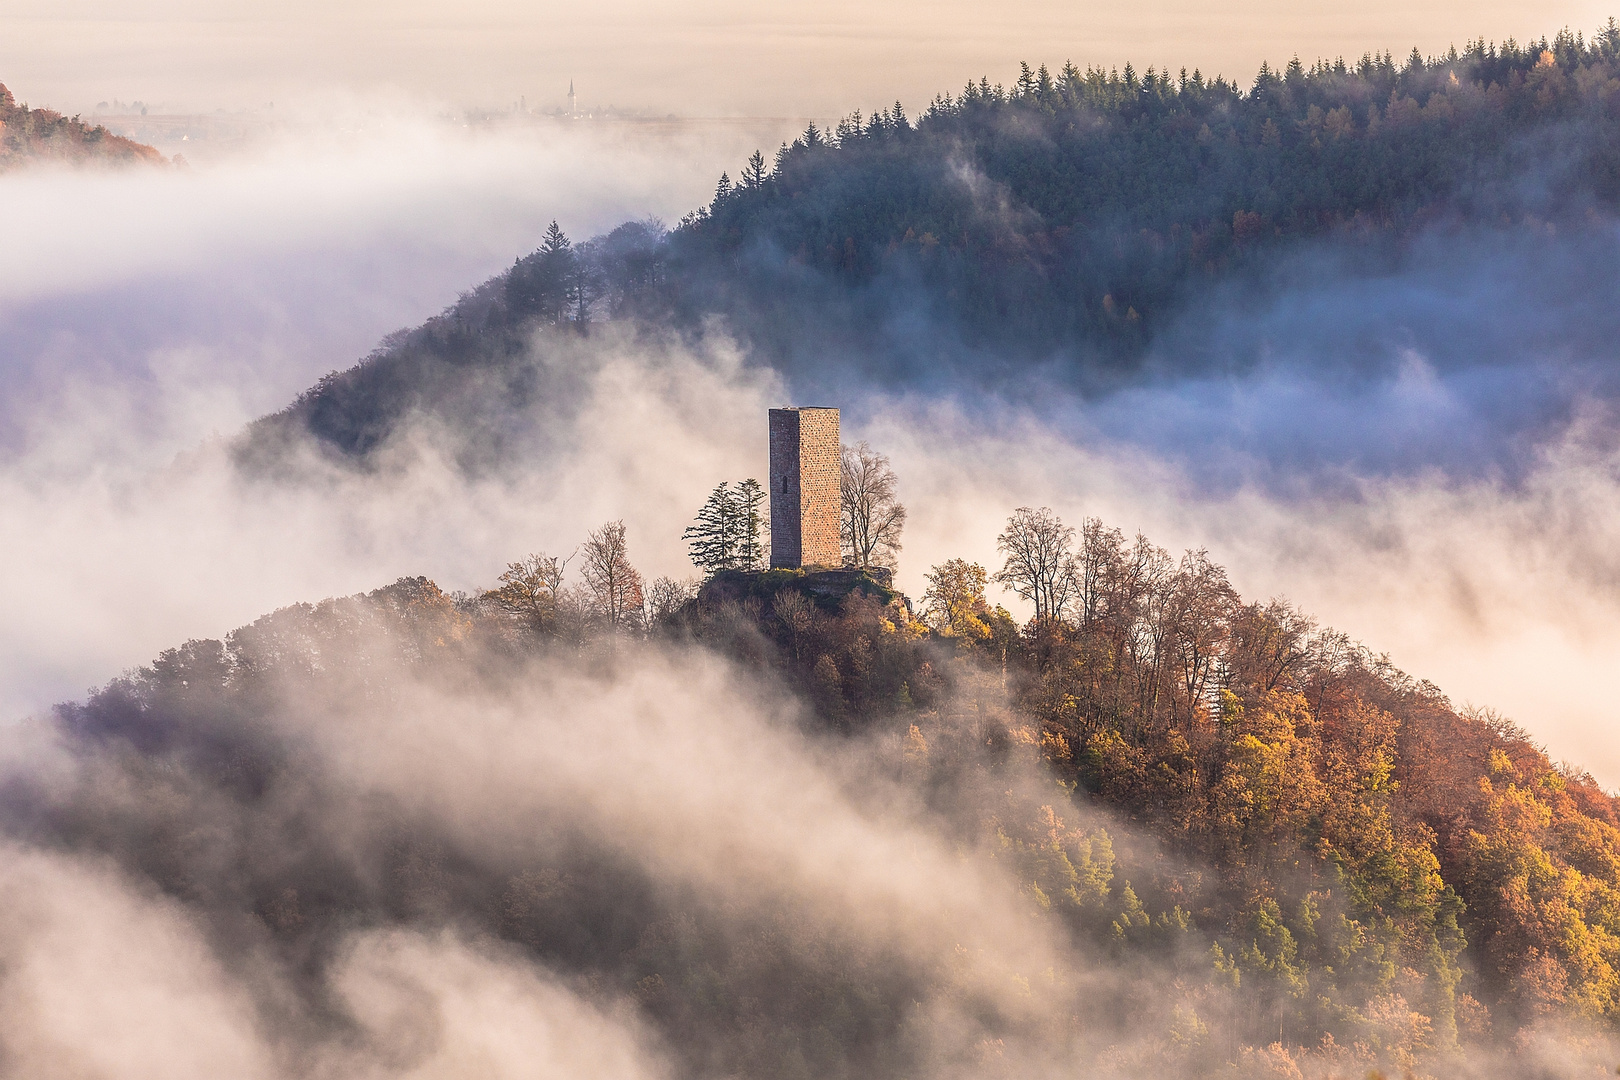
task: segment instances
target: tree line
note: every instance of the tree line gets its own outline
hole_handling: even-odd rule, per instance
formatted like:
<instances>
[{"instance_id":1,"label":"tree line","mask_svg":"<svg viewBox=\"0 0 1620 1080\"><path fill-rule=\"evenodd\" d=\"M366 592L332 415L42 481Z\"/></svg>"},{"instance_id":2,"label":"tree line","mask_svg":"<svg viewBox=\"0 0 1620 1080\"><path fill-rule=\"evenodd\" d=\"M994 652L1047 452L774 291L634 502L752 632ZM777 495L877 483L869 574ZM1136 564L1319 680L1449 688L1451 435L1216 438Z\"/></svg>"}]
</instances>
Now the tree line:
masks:
<instances>
[{"instance_id":1,"label":"tree line","mask_svg":"<svg viewBox=\"0 0 1620 1080\"><path fill-rule=\"evenodd\" d=\"M827 131L814 123L770 158L756 150L734 179L723 172L712 200L669 230L653 218L575 245L554 221L536 251L519 259L502 283L501 327L632 319L697 329L716 314L778 368L794 369L805 339L832 336L855 351L881 353L880 369L923 358L945 333L970 348L993 346L1009 356L1050 356L1055 349L1091 367L1129 366L1162 327L1210 282L1255 267L1294 240L1326 236L1363 245L1399 238L1445 214L1499 228L1504 220L1533 227L1620 203L1620 28L1612 20L1590 37L1567 31L1533 43L1474 41L1437 57L1379 55L1262 67L1251 85L1185 71L1023 66L1011 86L971 81L956 95L938 97L913 121L900 104L850 115ZM897 305L924 312L937 332L923 342L895 338L886 331Z\"/></svg>"},{"instance_id":2,"label":"tree line","mask_svg":"<svg viewBox=\"0 0 1620 1080\"><path fill-rule=\"evenodd\" d=\"M1620 29L1612 20L1590 38L1569 31L1530 44L1474 42L1436 57L1383 55L1262 67L1251 85L1180 71L1023 66L1011 87L971 81L958 95L937 97L915 121L899 105L847 116L829 131L813 125L778 151L768 172L752 161L741 185L724 176L710 204L685 218L670 239L670 256L689 302L730 311L775 354L793 356L792 339L819 320L768 314L767 304L786 295L855 320L876 336L892 308L920 309L966 343L1041 356L1056 350L1125 363L1207 282L1256 264L1290 241L1326 235L1363 246L1400 238L1443 214L1488 225L1574 219L1620 200Z\"/></svg>"},{"instance_id":3,"label":"tree line","mask_svg":"<svg viewBox=\"0 0 1620 1080\"><path fill-rule=\"evenodd\" d=\"M1282 240L1331 233L1361 237L1418 226L1440 208L1487 219L1558 216L1620 201L1620 28L1612 20L1589 39L1568 31L1531 44L1474 42L1436 57L1379 55L1262 67L1251 86L1185 71L1023 66L1010 88L980 78L954 96L938 96L914 122L900 104L847 116L829 131L812 124L770 160L756 150L734 180L723 172L713 199L669 231L656 219L628 222L607 234L574 245L554 220L536 251L517 260L503 282L507 316L520 323L582 324L601 318L649 317L687 322L724 312L768 345L772 331L796 331L800 318L770 320L755 305L795 298L787 279L810 268L827 279L798 302L826 303L820 292L901 276L924 284L938 315L961 331L1044 347L1061 342L1129 350L1146 343L1157 317L1171 311L1197 281L1246 264ZM1535 206L1524 203L1514 176L1535 169L1546 151L1535 135L1557 130L1569 153ZM955 166L963 156L1010 202L1009 213L985 213Z\"/></svg>"},{"instance_id":4,"label":"tree line","mask_svg":"<svg viewBox=\"0 0 1620 1080\"><path fill-rule=\"evenodd\" d=\"M987 383L1037 371L1078 387L1114 388L1134 372L1159 335L1221 284L1263 279L1263 269L1304 241L1330 243L1366 266L1398 261L1413 233L1442 221L1480 229L1590 236L1589 214L1611 215L1620 203L1620 30L1610 23L1590 37L1568 32L1526 45L1473 43L1440 56L1264 65L1250 87L1200 73L1028 67L1007 87L982 78L912 118L898 105L847 117L828 131L814 124L773 156L755 152L735 180L723 173L714 198L670 229L650 218L576 244L554 221L537 249L421 327L391 336L353 369L326 377L285 411L256 424L246 453L269 459L287 434L308 432L342 455L367 456L414 410L461 421L453 406L481 412L566 401L566 377L535 355L567 353L593 322L616 321L632 333L648 328L698 340L718 327L753 360L811 385L845 363L876 384ZM1183 372L1206 361L1200 341L1184 341L1162 361ZM488 384L504 388L497 402L465 400Z\"/></svg>"}]
</instances>

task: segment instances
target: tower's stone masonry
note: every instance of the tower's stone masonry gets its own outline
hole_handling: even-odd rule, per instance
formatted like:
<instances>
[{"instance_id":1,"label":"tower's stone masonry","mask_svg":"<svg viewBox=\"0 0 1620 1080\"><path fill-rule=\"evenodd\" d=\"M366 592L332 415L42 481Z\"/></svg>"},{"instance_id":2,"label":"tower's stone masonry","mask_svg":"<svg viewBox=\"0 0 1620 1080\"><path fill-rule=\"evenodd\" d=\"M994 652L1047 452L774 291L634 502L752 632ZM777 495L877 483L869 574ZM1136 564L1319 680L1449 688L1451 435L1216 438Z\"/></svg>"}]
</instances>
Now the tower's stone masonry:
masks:
<instances>
[{"instance_id":1,"label":"tower's stone masonry","mask_svg":"<svg viewBox=\"0 0 1620 1080\"><path fill-rule=\"evenodd\" d=\"M773 409L769 412L771 547L770 564L772 568L826 569L842 567L840 536L840 440L839 409L805 407Z\"/></svg>"}]
</instances>

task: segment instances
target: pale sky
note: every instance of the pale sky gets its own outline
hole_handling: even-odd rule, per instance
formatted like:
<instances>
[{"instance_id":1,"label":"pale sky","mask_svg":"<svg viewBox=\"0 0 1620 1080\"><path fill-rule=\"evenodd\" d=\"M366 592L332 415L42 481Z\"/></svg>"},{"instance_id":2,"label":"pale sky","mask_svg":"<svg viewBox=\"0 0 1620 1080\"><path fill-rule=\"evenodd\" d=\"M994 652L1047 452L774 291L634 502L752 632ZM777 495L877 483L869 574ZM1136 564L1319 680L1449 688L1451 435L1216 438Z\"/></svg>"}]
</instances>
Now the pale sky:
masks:
<instances>
[{"instance_id":1,"label":"pale sky","mask_svg":"<svg viewBox=\"0 0 1620 1080\"><path fill-rule=\"evenodd\" d=\"M1010 82L1020 61L1197 68L1250 80L1260 61L1358 55L1369 50L1440 52L1471 37L1531 39L1567 26L1589 33L1613 12L1594 0L1492 0L1326 4L1152 0L1130 4L1039 0L969 3L959 0L837 0L792 4L778 0L697 0L679 4L642 0L463 0L346 0L7 0L0 12L0 78L28 103L86 112L102 99L144 100L180 110L253 107L345 93L406 95L439 103L496 107L525 97L532 107L559 104L572 77L584 106L646 107L686 115L831 116L900 99L912 110L980 75Z\"/></svg>"}]
</instances>

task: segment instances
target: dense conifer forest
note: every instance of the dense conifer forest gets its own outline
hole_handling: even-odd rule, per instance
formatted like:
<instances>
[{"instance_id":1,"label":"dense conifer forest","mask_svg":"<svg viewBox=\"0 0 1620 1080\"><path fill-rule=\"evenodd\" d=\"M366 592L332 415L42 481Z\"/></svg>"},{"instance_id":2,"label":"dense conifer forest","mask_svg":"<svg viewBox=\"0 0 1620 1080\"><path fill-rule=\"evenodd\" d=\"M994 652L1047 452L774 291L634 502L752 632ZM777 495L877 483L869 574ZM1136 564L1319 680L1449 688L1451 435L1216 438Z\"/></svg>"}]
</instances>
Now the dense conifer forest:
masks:
<instances>
[{"instance_id":1,"label":"dense conifer forest","mask_svg":"<svg viewBox=\"0 0 1620 1080\"><path fill-rule=\"evenodd\" d=\"M1590 41L1569 32L1530 45L1474 43L1439 57L1385 55L1262 68L1251 86L1181 71L1023 68L1010 88L981 81L933 102L913 124L899 104L864 118L856 112L827 133L812 127L776 154L773 169L752 161L735 184L725 176L713 204L684 220L670 243L678 278L699 310L735 311L774 355L792 351L786 338L825 330L824 312L809 306L800 322L783 324L763 314L812 279L829 284L869 334L909 305L970 345L1031 360L1062 352L1128 367L1191 289L1252 266L1291 241L1331 234L1378 248L1434 221L1559 222L1578 227L1589 210L1613 207L1620 196L1620 32L1612 23Z\"/></svg>"},{"instance_id":2,"label":"dense conifer forest","mask_svg":"<svg viewBox=\"0 0 1620 1080\"><path fill-rule=\"evenodd\" d=\"M1181 375L1254 360L1211 354L1196 331L1164 339L1190 309L1227 289L1264 281L1296 252L1317 250L1371 275L1396 267L1416 235L1583 236L1620 201L1620 29L1613 22L1589 38L1569 31L1535 43L1471 44L1435 58L1379 56L1263 67L1250 86L1193 72L1024 67L1010 87L979 79L911 119L899 105L849 116L829 131L812 125L797 139L722 176L713 200L672 227L640 220L576 244L554 223L541 247L422 327L395 335L356 368L333 376L259 430L261 444L285 427L314 433L342 455L369 452L409 409L436 411L494 382L519 397L545 397L548 375L529 347L537 324L580 332L605 321L691 341L721 334L797 385L1012 390L1023 380L1093 394L1128 384L1148 370Z\"/></svg>"}]
</instances>

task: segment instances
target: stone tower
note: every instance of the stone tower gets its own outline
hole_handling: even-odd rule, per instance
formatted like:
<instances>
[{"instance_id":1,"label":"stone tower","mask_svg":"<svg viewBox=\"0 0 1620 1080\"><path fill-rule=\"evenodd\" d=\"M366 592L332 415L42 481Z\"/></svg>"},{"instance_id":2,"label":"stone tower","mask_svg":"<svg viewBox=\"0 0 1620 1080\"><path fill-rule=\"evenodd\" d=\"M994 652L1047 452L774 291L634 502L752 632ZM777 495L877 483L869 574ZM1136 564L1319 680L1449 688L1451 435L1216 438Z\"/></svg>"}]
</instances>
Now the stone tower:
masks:
<instances>
[{"instance_id":1,"label":"stone tower","mask_svg":"<svg viewBox=\"0 0 1620 1080\"><path fill-rule=\"evenodd\" d=\"M769 410L769 469L771 532L770 566L776 568L832 569L843 566L840 538L840 433L838 408L791 407Z\"/></svg>"}]
</instances>

